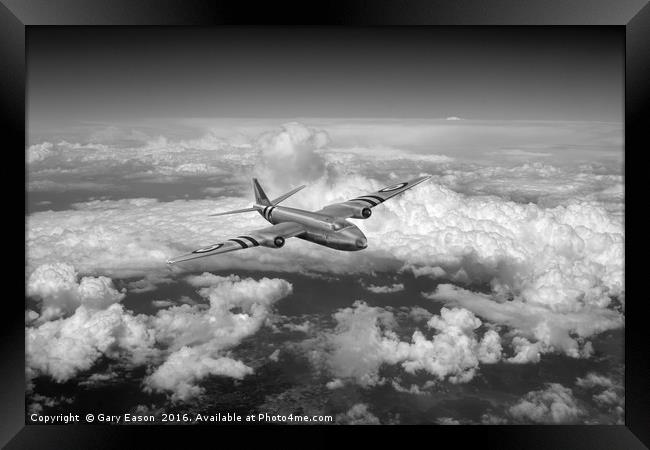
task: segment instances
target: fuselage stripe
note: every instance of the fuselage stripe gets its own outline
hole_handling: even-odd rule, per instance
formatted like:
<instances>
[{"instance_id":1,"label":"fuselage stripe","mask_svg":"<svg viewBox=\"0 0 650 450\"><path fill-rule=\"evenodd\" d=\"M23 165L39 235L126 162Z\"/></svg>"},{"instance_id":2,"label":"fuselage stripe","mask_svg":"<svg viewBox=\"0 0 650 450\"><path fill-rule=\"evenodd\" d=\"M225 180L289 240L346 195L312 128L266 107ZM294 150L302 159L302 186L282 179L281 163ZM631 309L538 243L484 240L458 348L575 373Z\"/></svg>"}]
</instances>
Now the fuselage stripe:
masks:
<instances>
[{"instance_id":1,"label":"fuselage stripe","mask_svg":"<svg viewBox=\"0 0 650 450\"><path fill-rule=\"evenodd\" d=\"M269 207L270 206L266 206L263 211L263 215L266 219L267 217L267 211Z\"/></svg>"},{"instance_id":2,"label":"fuselage stripe","mask_svg":"<svg viewBox=\"0 0 650 450\"><path fill-rule=\"evenodd\" d=\"M267 219L270 221L271 220L271 216L272 212L275 208L275 206L272 206L269 210L267 215Z\"/></svg>"},{"instance_id":3,"label":"fuselage stripe","mask_svg":"<svg viewBox=\"0 0 650 450\"><path fill-rule=\"evenodd\" d=\"M255 246L259 246L260 244L254 238L247 236L239 236L239 238L245 239L249 241Z\"/></svg>"},{"instance_id":4,"label":"fuselage stripe","mask_svg":"<svg viewBox=\"0 0 650 450\"><path fill-rule=\"evenodd\" d=\"M229 239L229 241L232 241L238 243L243 249L248 248L248 246L242 241L238 239Z\"/></svg>"}]
</instances>

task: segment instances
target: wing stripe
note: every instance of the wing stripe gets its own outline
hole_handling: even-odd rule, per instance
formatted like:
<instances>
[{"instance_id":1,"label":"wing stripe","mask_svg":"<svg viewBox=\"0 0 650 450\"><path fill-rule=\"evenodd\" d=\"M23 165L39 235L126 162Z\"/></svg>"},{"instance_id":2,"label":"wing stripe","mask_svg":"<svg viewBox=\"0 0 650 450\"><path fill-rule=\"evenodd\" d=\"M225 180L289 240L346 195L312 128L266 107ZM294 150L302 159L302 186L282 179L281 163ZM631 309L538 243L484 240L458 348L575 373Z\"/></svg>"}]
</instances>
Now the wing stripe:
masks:
<instances>
[{"instance_id":1,"label":"wing stripe","mask_svg":"<svg viewBox=\"0 0 650 450\"><path fill-rule=\"evenodd\" d=\"M363 197L372 198L378 200L380 204L386 200L382 198L377 196L371 195L364 195L366 196L361 196Z\"/></svg>"},{"instance_id":2,"label":"wing stripe","mask_svg":"<svg viewBox=\"0 0 650 450\"><path fill-rule=\"evenodd\" d=\"M238 239L229 239L229 241L232 241L237 243L244 249L249 247L242 241Z\"/></svg>"},{"instance_id":3,"label":"wing stripe","mask_svg":"<svg viewBox=\"0 0 650 450\"><path fill-rule=\"evenodd\" d=\"M237 236L240 238L245 239L249 241L255 246L259 246L260 244L254 238L247 236Z\"/></svg>"},{"instance_id":4,"label":"wing stripe","mask_svg":"<svg viewBox=\"0 0 650 450\"><path fill-rule=\"evenodd\" d=\"M378 203L375 202L371 200L364 198L357 198L350 201L364 201L368 203L374 207L375 205L376 207Z\"/></svg>"}]
</instances>

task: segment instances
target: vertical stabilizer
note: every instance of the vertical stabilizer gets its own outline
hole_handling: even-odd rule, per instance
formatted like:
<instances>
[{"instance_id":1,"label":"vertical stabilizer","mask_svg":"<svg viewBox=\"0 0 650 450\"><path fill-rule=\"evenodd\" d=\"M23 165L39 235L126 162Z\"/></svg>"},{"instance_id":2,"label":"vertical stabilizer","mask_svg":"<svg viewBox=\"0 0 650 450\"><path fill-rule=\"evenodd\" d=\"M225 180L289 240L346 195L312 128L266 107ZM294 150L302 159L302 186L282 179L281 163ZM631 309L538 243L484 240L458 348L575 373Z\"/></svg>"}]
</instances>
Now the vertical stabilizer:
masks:
<instances>
[{"instance_id":1,"label":"vertical stabilizer","mask_svg":"<svg viewBox=\"0 0 650 450\"><path fill-rule=\"evenodd\" d=\"M268 198L261 186L256 178L253 178L253 186L255 197L256 203L260 205L264 205L267 206L271 205L271 203Z\"/></svg>"}]
</instances>

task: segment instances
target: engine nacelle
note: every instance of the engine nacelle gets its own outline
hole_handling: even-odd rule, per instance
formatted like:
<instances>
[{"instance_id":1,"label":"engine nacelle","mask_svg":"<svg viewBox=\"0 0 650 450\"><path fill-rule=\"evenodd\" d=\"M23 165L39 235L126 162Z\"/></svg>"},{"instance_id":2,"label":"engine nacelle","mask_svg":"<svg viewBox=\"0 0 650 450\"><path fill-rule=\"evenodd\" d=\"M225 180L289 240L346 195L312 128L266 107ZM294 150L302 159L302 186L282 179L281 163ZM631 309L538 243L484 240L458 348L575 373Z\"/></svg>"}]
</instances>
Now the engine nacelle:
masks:
<instances>
[{"instance_id":1,"label":"engine nacelle","mask_svg":"<svg viewBox=\"0 0 650 450\"><path fill-rule=\"evenodd\" d=\"M285 238L281 236L277 236L275 237L271 237L264 239L260 241L260 245L267 247L274 248L280 248L284 246L285 242Z\"/></svg>"},{"instance_id":2,"label":"engine nacelle","mask_svg":"<svg viewBox=\"0 0 650 450\"><path fill-rule=\"evenodd\" d=\"M357 219L366 219L372 216L372 211L370 208L366 207L361 207L363 208L355 208L354 213L351 217Z\"/></svg>"}]
</instances>

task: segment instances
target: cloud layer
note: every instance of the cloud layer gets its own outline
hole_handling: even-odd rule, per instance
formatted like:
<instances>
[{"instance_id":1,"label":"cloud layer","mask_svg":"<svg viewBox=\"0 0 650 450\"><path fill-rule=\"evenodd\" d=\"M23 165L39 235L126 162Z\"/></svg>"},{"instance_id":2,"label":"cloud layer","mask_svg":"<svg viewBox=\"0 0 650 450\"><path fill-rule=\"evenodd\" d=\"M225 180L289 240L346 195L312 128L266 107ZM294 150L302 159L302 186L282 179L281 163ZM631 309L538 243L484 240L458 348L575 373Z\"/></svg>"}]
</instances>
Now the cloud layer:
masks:
<instances>
[{"instance_id":1,"label":"cloud layer","mask_svg":"<svg viewBox=\"0 0 650 450\"><path fill-rule=\"evenodd\" d=\"M116 187L103 176L119 166L124 183L219 180L219 185L206 184L201 191L215 197L169 201L153 198L83 201L66 210L34 212L27 217L27 294L38 303L26 313L27 367L29 379L45 374L62 383L86 372L103 358L124 366L145 365L148 369L142 386L148 391L168 393L174 401L187 401L203 393L200 381L211 375L241 379L255 372L255 365L237 355L238 344L267 325L275 326L274 305L293 291L285 279L222 277L205 271L242 269L332 276L353 274L377 278L364 284L370 298L387 299L406 288L402 280L383 281L380 274L404 272L432 279L437 287L424 294L438 314L415 306L400 310L357 302L332 314L332 327L311 319L288 321L278 329L299 332L306 340L269 353L272 361L284 358L284 350L299 349L325 377L332 393L350 383L366 388L386 384L403 393L422 394L438 382L465 383L475 378L483 364L537 364L548 352L586 359L594 354L590 339L602 332L624 327L624 276L623 179L619 167L606 161L565 163L557 149L534 142L542 133L518 123L515 136L537 135L528 145L514 146L496 139L484 157L499 164L480 164L464 160L461 151L449 155L421 150L447 127L464 126L464 119L418 130L394 123L385 130L371 124L338 125L330 130L291 121L274 130L260 129L250 136L224 136L215 130L192 140L129 134L116 145L115 135L96 135L92 143L46 142L28 147L31 190L80 188L101 192ZM267 225L256 213L216 219L208 214L249 206L253 199L248 186L250 175L257 175L271 198L303 183L309 187L287 201L285 205L313 209L363 194L426 172L433 179L375 208L369 221L355 221L369 239L369 249L354 253L339 252L294 239L280 250L257 248L197 261L170 273L163 264L169 258ZM584 420L584 407L573 393L585 393L606 413L622 415L622 387L610 378L592 374L578 380L573 391L555 383L530 392L500 416L485 420L530 423L572 423ZM136 315L121 304L127 291L116 289L111 278L141 277L126 284L130 295L156 291L161 284L184 283L195 289L202 303L173 299L155 300L158 311L151 315ZM593 124L589 127L566 128L561 134L577 141L586 134L598 134L597 146L616 146L617 141ZM366 404L356 403L336 420L355 423L379 421ZM487 125L471 129L474 139L497 131ZM425 377L431 383L402 385L402 378ZM395 131L408 146L388 136ZM441 423L456 420L441 416Z\"/></svg>"}]
</instances>

